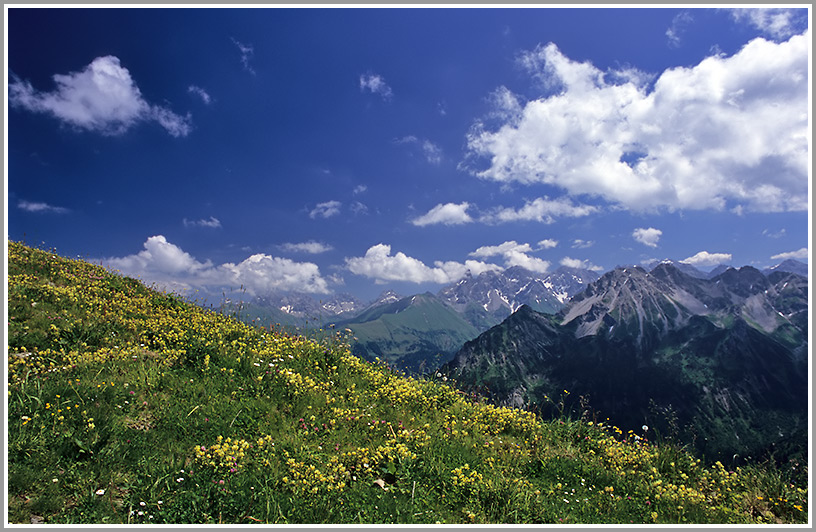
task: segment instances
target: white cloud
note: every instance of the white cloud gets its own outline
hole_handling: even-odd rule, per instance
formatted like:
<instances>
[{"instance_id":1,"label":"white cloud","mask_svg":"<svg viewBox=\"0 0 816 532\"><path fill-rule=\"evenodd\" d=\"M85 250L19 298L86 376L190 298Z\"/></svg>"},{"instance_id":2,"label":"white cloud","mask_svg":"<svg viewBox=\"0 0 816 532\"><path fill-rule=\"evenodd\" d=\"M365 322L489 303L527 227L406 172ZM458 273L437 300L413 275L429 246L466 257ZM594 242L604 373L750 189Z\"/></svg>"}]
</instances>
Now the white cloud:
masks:
<instances>
[{"instance_id":1,"label":"white cloud","mask_svg":"<svg viewBox=\"0 0 816 532\"><path fill-rule=\"evenodd\" d=\"M251 45L247 45L240 42L233 38L232 37L232 41L236 46L239 50L241 54L241 61L243 68L251 74L256 75L255 69L251 66L250 61L251 58L254 54L254 47Z\"/></svg>"},{"instance_id":2,"label":"white cloud","mask_svg":"<svg viewBox=\"0 0 816 532\"><path fill-rule=\"evenodd\" d=\"M163 235L149 237L144 244L144 249L136 254L118 258L109 258L104 261L108 267L121 270L125 274L142 276L152 280L166 280L171 276L182 274L189 276L199 275L212 270L214 265L209 261L201 263L177 246L167 241ZM156 277L165 277L160 279Z\"/></svg>"},{"instance_id":3,"label":"white cloud","mask_svg":"<svg viewBox=\"0 0 816 532\"><path fill-rule=\"evenodd\" d=\"M318 265L308 262L296 262L289 259L269 256L264 254L255 254L238 264L225 263L218 268L219 277L226 273L230 286L244 286L251 295L255 295L281 291L294 291L325 294L330 292L327 281L321 276Z\"/></svg>"},{"instance_id":4,"label":"white cloud","mask_svg":"<svg viewBox=\"0 0 816 532\"><path fill-rule=\"evenodd\" d=\"M689 12L684 10L677 14L673 19L670 27L666 31L666 35L668 39L668 43L670 47L676 48L681 45L681 37L684 32L686 27L693 21L693 18Z\"/></svg>"},{"instance_id":5,"label":"white cloud","mask_svg":"<svg viewBox=\"0 0 816 532\"><path fill-rule=\"evenodd\" d=\"M212 101L211 96L202 88L194 85L188 86L188 93L194 94L201 98L202 101L208 106Z\"/></svg>"},{"instance_id":6,"label":"white cloud","mask_svg":"<svg viewBox=\"0 0 816 532\"><path fill-rule=\"evenodd\" d=\"M774 232L768 229L766 229L762 231L762 235L767 237L776 239L785 236L786 232L786 228L783 228L778 231Z\"/></svg>"},{"instance_id":7,"label":"white cloud","mask_svg":"<svg viewBox=\"0 0 816 532\"><path fill-rule=\"evenodd\" d=\"M807 246L795 251L787 252L782 253L771 256L771 259L776 260L796 259L801 260L807 260L809 256L808 250Z\"/></svg>"},{"instance_id":8,"label":"white cloud","mask_svg":"<svg viewBox=\"0 0 816 532\"><path fill-rule=\"evenodd\" d=\"M532 247L527 243L520 244L515 241L507 241L499 245L493 246L482 246L470 254L470 256L485 258L493 256L503 256L506 267L519 266L532 271L541 273L545 273L549 270L550 262L536 257L532 257L527 254L534 251Z\"/></svg>"},{"instance_id":9,"label":"white cloud","mask_svg":"<svg viewBox=\"0 0 816 532\"><path fill-rule=\"evenodd\" d=\"M189 220L186 218L183 219L183 225L186 227L193 227L216 228L221 228L221 221L211 215L209 219L193 220Z\"/></svg>"},{"instance_id":10,"label":"white cloud","mask_svg":"<svg viewBox=\"0 0 816 532\"><path fill-rule=\"evenodd\" d=\"M772 38L785 39L804 30L807 25L807 18L806 11L800 9L798 14L796 10L784 8L740 8L730 10L732 16L735 21L750 24Z\"/></svg>"},{"instance_id":11,"label":"white cloud","mask_svg":"<svg viewBox=\"0 0 816 532\"><path fill-rule=\"evenodd\" d=\"M387 84L382 76L370 73L369 74L361 75L359 79L361 91L365 92L367 90L372 93L380 95L385 100L390 100L393 95L392 89Z\"/></svg>"},{"instance_id":12,"label":"white cloud","mask_svg":"<svg viewBox=\"0 0 816 532\"><path fill-rule=\"evenodd\" d=\"M422 226L439 224L450 225L458 225L472 222L474 220L466 213L470 205L467 201L460 204L449 203L443 204L438 204L425 214L410 221L413 225Z\"/></svg>"},{"instance_id":13,"label":"white cloud","mask_svg":"<svg viewBox=\"0 0 816 532\"><path fill-rule=\"evenodd\" d=\"M375 279L380 282L387 281L404 281L416 283L430 282L439 283L446 283L450 279L445 271L439 268L430 268L421 261L408 256L401 252L391 255L391 246L382 243L369 248L363 257L346 258L346 265L352 273Z\"/></svg>"},{"instance_id":14,"label":"white cloud","mask_svg":"<svg viewBox=\"0 0 816 532\"><path fill-rule=\"evenodd\" d=\"M603 267L592 264L589 260L583 260L567 257L565 257L560 261L560 265L571 268L585 269L593 271L603 271Z\"/></svg>"},{"instance_id":15,"label":"white cloud","mask_svg":"<svg viewBox=\"0 0 816 532\"><path fill-rule=\"evenodd\" d=\"M549 224L554 222L557 217L582 217L597 211L597 207L587 205L575 204L567 198L559 198L551 201L547 196L530 201L527 201L523 207L516 209L509 207L501 207L492 210L480 217L480 221L487 223L504 223L518 221L535 221Z\"/></svg>"},{"instance_id":16,"label":"white cloud","mask_svg":"<svg viewBox=\"0 0 816 532\"><path fill-rule=\"evenodd\" d=\"M429 163L437 165L441 163L442 159L442 149L428 139L420 139L413 135L409 135L393 141L398 144L414 144L420 147L425 158Z\"/></svg>"},{"instance_id":17,"label":"white cloud","mask_svg":"<svg viewBox=\"0 0 816 532\"><path fill-rule=\"evenodd\" d=\"M435 261L433 266L445 272L448 277L447 283L451 283L459 280L465 277L468 271L475 276L487 271L500 271L503 269L496 265L479 261L471 260L467 260L463 263L448 261L444 262L440 261Z\"/></svg>"},{"instance_id":18,"label":"white cloud","mask_svg":"<svg viewBox=\"0 0 816 532\"><path fill-rule=\"evenodd\" d=\"M571 247L577 249L585 249L590 247L594 245L594 241L589 241L581 239L575 239Z\"/></svg>"},{"instance_id":19,"label":"white cloud","mask_svg":"<svg viewBox=\"0 0 816 532\"><path fill-rule=\"evenodd\" d=\"M515 241L507 241L499 245L493 246L483 246L468 255L483 258L499 255L503 255L510 252L527 253L534 251L528 243L519 244Z\"/></svg>"},{"instance_id":20,"label":"white cloud","mask_svg":"<svg viewBox=\"0 0 816 532\"><path fill-rule=\"evenodd\" d=\"M514 250L511 250L504 254L506 267L519 266L528 270L540 273L546 273L550 267L550 262L536 257L532 257L522 252Z\"/></svg>"},{"instance_id":21,"label":"white cloud","mask_svg":"<svg viewBox=\"0 0 816 532\"><path fill-rule=\"evenodd\" d=\"M562 188L572 195L593 195L632 210L723 209L740 206L749 211L795 211L808 209L808 76L810 31L780 44L757 38L732 56L712 55L693 67L675 67L662 72L652 86L644 81L647 77L631 70L603 72L591 64L571 61L552 43L525 54L520 62L549 88L549 96L521 103L519 97L504 93L501 107L504 119L491 127L478 120L467 136L468 151L463 166L478 177L504 182L543 183Z\"/></svg>"},{"instance_id":22,"label":"white cloud","mask_svg":"<svg viewBox=\"0 0 816 532\"><path fill-rule=\"evenodd\" d=\"M309 216L314 219L318 217L327 218L336 215L340 213L341 202L333 200L321 203L320 203L313 209L309 212Z\"/></svg>"},{"instance_id":23,"label":"white cloud","mask_svg":"<svg viewBox=\"0 0 816 532\"><path fill-rule=\"evenodd\" d=\"M329 245L314 241L307 241L309 242L297 243L287 243L280 245L281 249L289 252L293 252L315 254L320 254L331 250L334 248Z\"/></svg>"},{"instance_id":24,"label":"white cloud","mask_svg":"<svg viewBox=\"0 0 816 532\"><path fill-rule=\"evenodd\" d=\"M352 194L357 195L367 191L367 186L362 184L357 186L353 189Z\"/></svg>"},{"instance_id":25,"label":"white cloud","mask_svg":"<svg viewBox=\"0 0 816 532\"><path fill-rule=\"evenodd\" d=\"M350 205L350 209L355 215L363 214L367 214L368 210L367 206L361 202L355 201Z\"/></svg>"},{"instance_id":26,"label":"white cloud","mask_svg":"<svg viewBox=\"0 0 816 532\"><path fill-rule=\"evenodd\" d=\"M638 228L633 231L632 235L635 240L649 247L657 247L658 242L662 234L661 230L649 227L650 228Z\"/></svg>"},{"instance_id":27,"label":"white cloud","mask_svg":"<svg viewBox=\"0 0 816 532\"><path fill-rule=\"evenodd\" d=\"M538 246L542 249L546 249L553 248L557 246L559 242L557 240L551 239L546 239L538 242Z\"/></svg>"},{"instance_id":28,"label":"white cloud","mask_svg":"<svg viewBox=\"0 0 816 532\"><path fill-rule=\"evenodd\" d=\"M216 266L210 261L200 262L161 235L147 238L143 250L136 254L120 257L108 258L101 261L109 269L118 270L126 275L139 277L146 281L153 282L170 289L181 291L200 289L217 291L223 288L236 291L242 286L249 295L260 295L278 291L295 291L311 293L329 293L328 283L320 274L318 266L308 262L297 262L287 259L261 254L252 255L238 264L228 263Z\"/></svg>"},{"instance_id":29,"label":"white cloud","mask_svg":"<svg viewBox=\"0 0 816 532\"><path fill-rule=\"evenodd\" d=\"M416 283L426 283L447 284L462 278L469 269L473 275L477 275L484 271L493 270L497 271L501 269L497 266L469 260L464 263L436 261L433 267L429 267L418 259L408 256L401 252L391 255L391 246L382 243L369 248L363 257L345 258L346 266L352 273L374 279L379 283L390 281L400 281Z\"/></svg>"},{"instance_id":30,"label":"white cloud","mask_svg":"<svg viewBox=\"0 0 816 532\"><path fill-rule=\"evenodd\" d=\"M191 116L181 116L161 106L149 104L144 98L126 68L122 67L118 58L113 56L97 57L84 70L64 75L58 74L53 76L57 88L51 92L39 92L31 84L16 77L9 85L9 104L29 110L52 115L61 121L75 127L108 135L122 134L138 122L147 121L156 121L170 134L177 137L187 136L191 129Z\"/></svg>"},{"instance_id":31,"label":"white cloud","mask_svg":"<svg viewBox=\"0 0 816 532\"><path fill-rule=\"evenodd\" d=\"M45 213L64 214L70 212L69 209L63 207L55 206L42 202L31 202L22 200L18 202L18 208L31 213Z\"/></svg>"},{"instance_id":32,"label":"white cloud","mask_svg":"<svg viewBox=\"0 0 816 532\"><path fill-rule=\"evenodd\" d=\"M442 150L437 145L426 139L422 141L422 149L427 161L432 164L440 164L442 160Z\"/></svg>"},{"instance_id":33,"label":"white cloud","mask_svg":"<svg viewBox=\"0 0 816 532\"><path fill-rule=\"evenodd\" d=\"M710 253L706 251L702 251L681 261L682 262L690 264L696 267L702 267L715 266L721 264L730 262L732 259L732 255L725 253Z\"/></svg>"}]
</instances>

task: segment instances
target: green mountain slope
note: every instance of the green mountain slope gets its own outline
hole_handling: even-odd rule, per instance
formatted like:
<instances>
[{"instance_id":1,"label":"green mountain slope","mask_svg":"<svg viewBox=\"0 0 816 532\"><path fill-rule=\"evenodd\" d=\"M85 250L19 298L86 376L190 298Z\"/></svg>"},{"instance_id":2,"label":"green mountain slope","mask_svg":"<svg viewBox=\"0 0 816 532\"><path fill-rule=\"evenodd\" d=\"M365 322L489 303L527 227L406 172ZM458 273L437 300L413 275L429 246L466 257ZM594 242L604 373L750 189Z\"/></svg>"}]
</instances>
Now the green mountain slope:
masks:
<instances>
[{"instance_id":1,"label":"green mountain slope","mask_svg":"<svg viewBox=\"0 0 816 532\"><path fill-rule=\"evenodd\" d=\"M353 319L336 323L338 328L346 327L352 331L356 339L353 345L353 353L370 360L379 358L399 368L414 372L434 369L446 361L467 341L477 336L480 332L458 313L431 294L427 293L403 298L393 303L377 306L365 311Z\"/></svg>"},{"instance_id":2,"label":"green mountain slope","mask_svg":"<svg viewBox=\"0 0 816 532\"><path fill-rule=\"evenodd\" d=\"M115 524L419 523L807 523L807 463L788 467L752 466L730 471L721 464L707 466L678 446L650 441L647 434L625 434L615 427L562 417L546 423L535 414L480 402L437 380L406 378L380 364L367 363L354 355L341 335L307 338L247 325L86 263L8 241L7 431L6 436L8 522L18 524Z\"/></svg>"}]
</instances>

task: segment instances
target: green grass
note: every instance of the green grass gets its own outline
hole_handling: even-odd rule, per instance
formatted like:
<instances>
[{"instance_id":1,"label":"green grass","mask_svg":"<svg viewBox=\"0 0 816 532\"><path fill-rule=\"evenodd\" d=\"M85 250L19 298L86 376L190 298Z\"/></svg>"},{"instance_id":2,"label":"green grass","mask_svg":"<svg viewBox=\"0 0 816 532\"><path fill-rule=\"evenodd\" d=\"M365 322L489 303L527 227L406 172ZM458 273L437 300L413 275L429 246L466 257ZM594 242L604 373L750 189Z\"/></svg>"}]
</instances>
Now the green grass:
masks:
<instances>
[{"instance_id":1,"label":"green grass","mask_svg":"<svg viewBox=\"0 0 816 532\"><path fill-rule=\"evenodd\" d=\"M8 303L8 520L19 523L449 523L807 523L807 464L756 465L730 471L718 463L708 467L678 445L649 442L649 431L636 434L567 417L544 422L532 413L489 405L468 396L439 378L415 379L352 356L346 332L325 331L313 339L250 326L83 262L9 242Z\"/></svg>"}]
</instances>

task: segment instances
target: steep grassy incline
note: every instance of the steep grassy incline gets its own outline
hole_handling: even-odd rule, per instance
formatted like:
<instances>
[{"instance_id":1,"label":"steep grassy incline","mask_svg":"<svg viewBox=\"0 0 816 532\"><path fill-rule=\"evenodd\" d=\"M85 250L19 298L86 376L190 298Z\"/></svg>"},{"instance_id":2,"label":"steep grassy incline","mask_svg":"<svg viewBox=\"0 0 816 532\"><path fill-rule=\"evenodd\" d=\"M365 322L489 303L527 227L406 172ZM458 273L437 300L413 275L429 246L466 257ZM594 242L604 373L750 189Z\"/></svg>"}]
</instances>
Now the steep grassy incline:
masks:
<instances>
[{"instance_id":1,"label":"steep grassy incline","mask_svg":"<svg viewBox=\"0 0 816 532\"><path fill-rule=\"evenodd\" d=\"M15 523L633 523L806 522L807 514L806 464L792 464L784 470L755 466L729 471L719 463L709 468L675 445L651 443L648 428L638 435L567 416L543 423L534 413L492 406L463 395L445 382L412 379L352 356L346 338L333 333L321 338L306 338L248 326L86 263L8 241L7 433L8 521Z\"/></svg>"}]
</instances>

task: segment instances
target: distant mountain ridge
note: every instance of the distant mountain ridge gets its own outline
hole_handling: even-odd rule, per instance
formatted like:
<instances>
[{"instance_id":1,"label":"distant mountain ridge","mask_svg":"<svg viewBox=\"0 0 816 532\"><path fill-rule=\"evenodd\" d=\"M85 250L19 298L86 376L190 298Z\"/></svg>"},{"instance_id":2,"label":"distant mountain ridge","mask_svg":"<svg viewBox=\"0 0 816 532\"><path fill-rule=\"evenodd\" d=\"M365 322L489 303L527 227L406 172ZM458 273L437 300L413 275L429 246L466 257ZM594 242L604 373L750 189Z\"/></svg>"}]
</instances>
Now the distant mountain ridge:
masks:
<instances>
[{"instance_id":1,"label":"distant mountain ridge","mask_svg":"<svg viewBox=\"0 0 816 532\"><path fill-rule=\"evenodd\" d=\"M794 259L786 259L785 261L775 266L763 270L764 275L769 275L774 272L777 271L789 272L808 277L808 265Z\"/></svg>"},{"instance_id":2,"label":"distant mountain ridge","mask_svg":"<svg viewBox=\"0 0 816 532\"><path fill-rule=\"evenodd\" d=\"M487 388L494 399L521 407L532 402L542 405L566 389L575 397L588 396L592 406L621 426L636 428L644 424L667 433L669 413L676 416L683 428L681 437L710 456L758 454L786 441L806 441L807 416L808 320L807 278L778 270L766 276L753 267L731 268L709 280L690 276L667 262L649 272L639 267L621 268L608 272L577 295L557 314L542 314L525 305L501 323L466 344L443 369L462 384Z\"/></svg>"},{"instance_id":3,"label":"distant mountain ridge","mask_svg":"<svg viewBox=\"0 0 816 532\"><path fill-rule=\"evenodd\" d=\"M487 271L475 277L469 275L457 282L438 291L438 297L465 316L468 321L478 328L485 329L500 322L523 305L527 305L536 310L547 313L554 313L561 309L570 297L583 290L587 284L597 279L600 275L589 270L561 267L549 274L541 274L519 267L512 267L502 272Z\"/></svg>"},{"instance_id":4,"label":"distant mountain ridge","mask_svg":"<svg viewBox=\"0 0 816 532\"><path fill-rule=\"evenodd\" d=\"M476 327L484 330L500 322L525 304L538 311L549 313L557 312L575 295L602 275L597 272L583 269L560 267L551 273L541 274L516 266L500 272L489 271L474 277L469 273L462 279L440 289L435 295L461 313ZM374 300L367 303L352 295L343 293L317 297L311 294L292 292L260 296L240 304L242 313L266 322L303 326L307 323L324 324L356 316L372 306L394 302L404 297L391 290L385 290ZM726 271L730 266L720 265L707 274L687 263L666 259L650 263L647 268L650 272L662 264L671 264L690 276L703 279L712 278ZM807 276L808 265L799 261L789 259L762 271L767 276L779 270Z\"/></svg>"}]
</instances>

